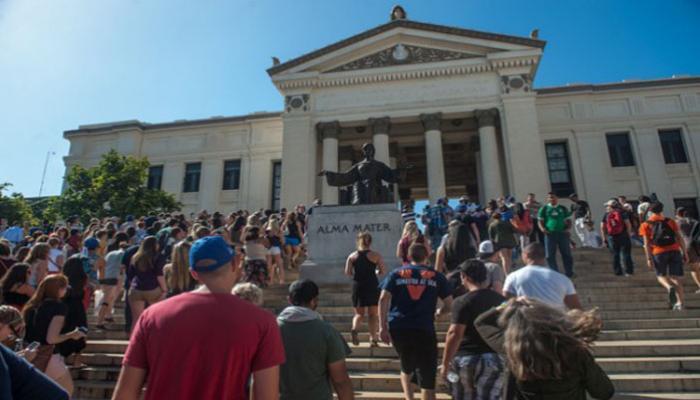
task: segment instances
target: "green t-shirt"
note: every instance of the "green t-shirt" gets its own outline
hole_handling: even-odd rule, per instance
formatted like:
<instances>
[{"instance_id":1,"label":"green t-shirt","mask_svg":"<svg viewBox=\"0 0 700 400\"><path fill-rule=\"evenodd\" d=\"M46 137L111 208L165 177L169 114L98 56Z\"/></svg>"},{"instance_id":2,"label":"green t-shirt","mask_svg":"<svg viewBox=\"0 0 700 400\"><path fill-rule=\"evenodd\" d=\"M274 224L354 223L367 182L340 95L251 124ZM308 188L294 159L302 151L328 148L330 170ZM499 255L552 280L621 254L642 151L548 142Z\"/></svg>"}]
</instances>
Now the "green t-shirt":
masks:
<instances>
[{"instance_id":1,"label":"green t-shirt","mask_svg":"<svg viewBox=\"0 0 700 400\"><path fill-rule=\"evenodd\" d=\"M328 323L319 319L300 322L283 321L278 319L286 355L286 362L280 367L280 400L331 400L333 397L327 365L342 360L349 354L350 350L338 331Z\"/></svg>"},{"instance_id":2,"label":"green t-shirt","mask_svg":"<svg viewBox=\"0 0 700 400\"><path fill-rule=\"evenodd\" d=\"M541 208L538 214L538 219L543 220L546 229L551 232L560 232L565 230L567 226L565 221L570 217L570 213L567 208L559 204L555 206L548 204Z\"/></svg>"}]
</instances>

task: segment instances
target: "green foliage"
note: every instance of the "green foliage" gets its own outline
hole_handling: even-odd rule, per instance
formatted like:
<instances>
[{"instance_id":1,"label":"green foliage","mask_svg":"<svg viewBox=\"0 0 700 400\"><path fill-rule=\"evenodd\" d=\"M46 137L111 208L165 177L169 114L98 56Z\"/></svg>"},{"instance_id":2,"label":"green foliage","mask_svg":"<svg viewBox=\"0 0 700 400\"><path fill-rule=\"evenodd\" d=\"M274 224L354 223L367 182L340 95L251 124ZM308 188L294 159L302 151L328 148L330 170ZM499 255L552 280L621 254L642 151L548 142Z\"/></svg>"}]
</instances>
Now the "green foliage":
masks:
<instances>
[{"instance_id":1,"label":"green foliage","mask_svg":"<svg viewBox=\"0 0 700 400\"><path fill-rule=\"evenodd\" d=\"M9 183L0 183L0 217L8 220L6 221L10 224L16 221L21 223L26 222L35 223L33 216L31 207L23 196L19 193L12 193L7 197L3 192L7 191L12 185Z\"/></svg>"},{"instance_id":2,"label":"green foliage","mask_svg":"<svg viewBox=\"0 0 700 400\"><path fill-rule=\"evenodd\" d=\"M138 216L156 212L170 212L179 210L181 206L172 195L160 190L147 189L145 185L149 163L146 159L139 159L129 156L120 155L114 149L105 154L99 164L95 167L87 169L80 166L73 166L66 177L67 189L48 210L56 210L62 217L66 218L72 215L78 215L82 218L113 216L124 217L129 214Z\"/></svg>"}]
</instances>

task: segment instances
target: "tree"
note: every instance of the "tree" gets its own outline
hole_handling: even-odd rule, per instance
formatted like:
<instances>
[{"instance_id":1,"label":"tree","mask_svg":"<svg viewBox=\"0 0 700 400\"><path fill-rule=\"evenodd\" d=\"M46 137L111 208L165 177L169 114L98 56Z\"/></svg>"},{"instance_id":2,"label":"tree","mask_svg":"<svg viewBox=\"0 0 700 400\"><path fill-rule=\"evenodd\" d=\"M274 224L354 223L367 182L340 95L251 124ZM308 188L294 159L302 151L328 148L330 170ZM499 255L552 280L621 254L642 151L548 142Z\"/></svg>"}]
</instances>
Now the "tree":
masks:
<instances>
[{"instance_id":1,"label":"tree","mask_svg":"<svg viewBox=\"0 0 700 400\"><path fill-rule=\"evenodd\" d=\"M6 191L13 185L9 183L0 183L0 218L5 218L9 224L16 222L22 223L23 222L34 222L33 220L32 209L24 197L19 193L14 192L7 196L2 193Z\"/></svg>"},{"instance_id":2,"label":"tree","mask_svg":"<svg viewBox=\"0 0 700 400\"><path fill-rule=\"evenodd\" d=\"M84 168L80 166L73 166L66 177L67 188L54 204L57 211L65 218L73 215L77 215L84 219L95 217L115 216L122 217L129 215L139 216L159 212L170 212L180 210L181 204L175 200L173 195L160 190L148 189L145 185L149 163L147 159L138 159L131 156L123 156L113 150L103 155L99 164L92 168Z\"/></svg>"}]
</instances>

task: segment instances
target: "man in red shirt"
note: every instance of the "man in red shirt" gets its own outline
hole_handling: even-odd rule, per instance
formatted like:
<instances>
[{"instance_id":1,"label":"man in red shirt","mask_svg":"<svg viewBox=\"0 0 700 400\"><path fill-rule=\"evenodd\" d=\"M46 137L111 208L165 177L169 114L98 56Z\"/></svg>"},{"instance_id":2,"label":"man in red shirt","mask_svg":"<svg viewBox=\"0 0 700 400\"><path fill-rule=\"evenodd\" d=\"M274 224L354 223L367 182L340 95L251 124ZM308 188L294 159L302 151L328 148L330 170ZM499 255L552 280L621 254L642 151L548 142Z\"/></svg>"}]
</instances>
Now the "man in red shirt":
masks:
<instances>
[{"instance_id":1,"label":"man in red shirt","mask_svg":"<svg viewBox=\"0 0 700 400\"><path fill-rule=\"evenodd\" d=\"M256 400L277 400L279 393L279 365L285 362L284 350L279 329L274 315L231 294L232 288L241 275L240 268L235 264L232 250L220 236L204 237L194 243L190 252L190 268L193 276L205 286L195 291L179 295L153 305L144 311L135 325L125 356L113 399L139 399L145 382L146 388L145 399L225 399L246 400L252 394ZM252 373L254 380L249 394L245 388Z\"/></svg>"},{"instance_id":2,"label":"man in red shirt","mask_svg":"<svg viewBox=\"0 0 700 400\"><path fill-rule=\"evenodd\" d=\"M656 269L657 280L669 293L669 305L674 310L683 310L684 292L681 279L683 275L683 264L688 261L685 243L680 234L679 227L673 219L665 218L663 214L663 203L655 202L649 206L648 210L651 215L640 227L640 234L644 240L644 246L648 268L652 270Z\"/></svg>"}]
</instances>

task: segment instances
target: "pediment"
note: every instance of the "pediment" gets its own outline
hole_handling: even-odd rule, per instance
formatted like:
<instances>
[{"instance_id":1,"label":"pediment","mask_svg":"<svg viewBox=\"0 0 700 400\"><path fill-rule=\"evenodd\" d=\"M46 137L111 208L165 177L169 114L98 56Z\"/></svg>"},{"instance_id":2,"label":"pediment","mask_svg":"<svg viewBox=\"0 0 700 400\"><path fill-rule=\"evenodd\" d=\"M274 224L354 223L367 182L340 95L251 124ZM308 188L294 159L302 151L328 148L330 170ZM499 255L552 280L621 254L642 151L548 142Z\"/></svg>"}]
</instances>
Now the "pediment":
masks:
<instances>
[{"instance_id":1,"label":"pediment","mask_svg":"<svg viewBox=\"0 0 700 400\"><path fill-rule=\"evenodd\" d=\"M374 53L341 65L324 72L340 72L364 69L379 68L400 65L416 64L448 61L482 57L481 55L472 53L434 48L399 43L395 45Z\"/></svg>"},{"instance_id":2,"label":"pediment","mask_svg":"<svg viewBox=\"0 0 700 400\"><path fill-rule=\"evenodd\" d=\"M532 51L540 54L545 42L540 40L423 23L407 20L396 20L280 64L275 64L267 73L275 79L284 79L311 74L325 74L378 68L390 66L435 63L482 58L490 54L514 53Z\"/></svg>"}]
</instances>

